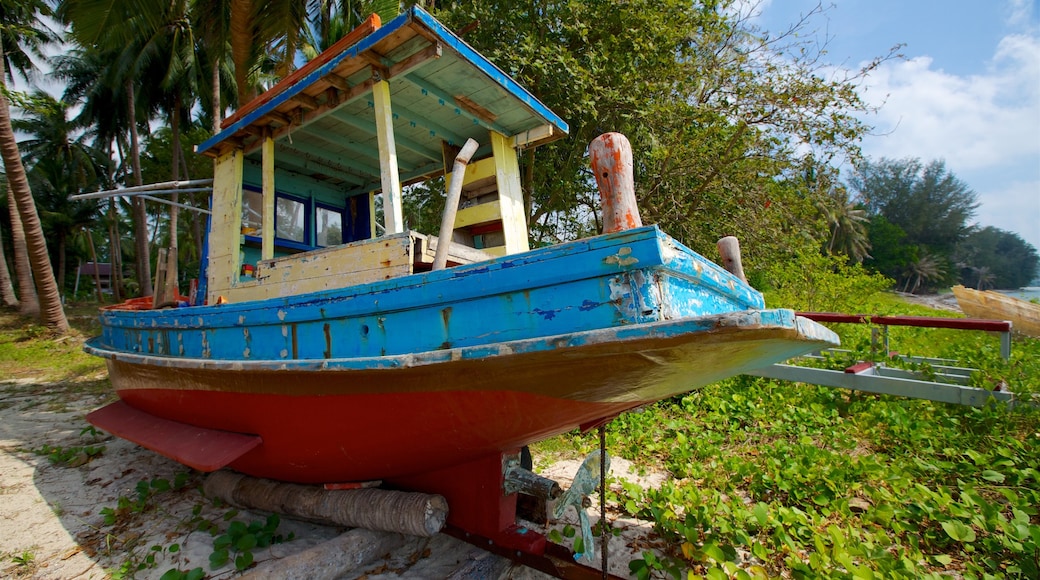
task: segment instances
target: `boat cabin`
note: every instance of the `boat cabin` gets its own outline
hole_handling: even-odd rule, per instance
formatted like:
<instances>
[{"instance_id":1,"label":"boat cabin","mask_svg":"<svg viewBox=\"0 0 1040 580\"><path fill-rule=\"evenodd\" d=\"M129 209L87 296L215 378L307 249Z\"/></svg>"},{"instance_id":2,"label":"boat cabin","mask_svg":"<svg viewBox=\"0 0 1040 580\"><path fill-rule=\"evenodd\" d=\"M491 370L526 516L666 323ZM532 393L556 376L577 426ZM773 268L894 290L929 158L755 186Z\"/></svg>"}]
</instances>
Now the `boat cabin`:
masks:
<instances>
[{"instance_id":1,"label":"boat cabin","mask_svg":"<svg viewBox=\"0 0 1040 580\"><path fill-rule=\"evenodd\" d=\"M326 51L224 120L221 132L197 147L197 152L215 159L211 223L200 293L210 303L247 301L337 288L430 270L439 239L404 229L401 188L443 175L450 184L452 161L469 138L479 145L465 171L461 201L450 240L448 264L468 263L529 250L518 162L519 151L565 136L569 126L512 79L419 7L414 7L382 27L376 15Z\"/></svg>"}]
</instances>

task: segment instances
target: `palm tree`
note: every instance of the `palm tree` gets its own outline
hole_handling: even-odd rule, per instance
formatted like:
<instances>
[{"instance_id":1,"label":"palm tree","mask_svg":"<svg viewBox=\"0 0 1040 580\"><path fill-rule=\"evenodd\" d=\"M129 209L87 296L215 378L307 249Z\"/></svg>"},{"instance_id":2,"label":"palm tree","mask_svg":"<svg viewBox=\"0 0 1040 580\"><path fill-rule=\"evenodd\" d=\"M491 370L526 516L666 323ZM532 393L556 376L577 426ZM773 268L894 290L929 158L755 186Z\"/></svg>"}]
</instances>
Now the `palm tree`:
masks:
<instances>
[{"instance_id":1,"label":"palm tree","mask_svg":"<svg viewBox=\"0 0 1040 580\"><path fill-rule=\"evenodd\" d=\"M829 235L825 248L828 254L844 254L852 261L858 263L869 257L870 244L868 228L869 220L866 210L850 199L848 190L840 185L833 185L813 203L828 227Z\"/></svg>"},{"instance_id":2,"label":"palm tree","mask_svg":"<svg viewBox=\"0 0 1040 580\"><path fill-rule=\"evenodd\" d=\"M8 266L2 241L0 243L0 303L6 307L17 307L19 303L14 290Z\"/></svg>"},{"instance_id":3,"label":"palm tree","mask_svg":"<svg viewBox=\"0 0 1040 580\"><path fill-rule=\"evenodd\" d=\"M37 316L39 312L39 302L32 274L24 231L20 216L14 196L10 194L10 186L5 174L3 182L7 196L7 203L10 219L13 257L12 258L15 270L15 276L18 288L19 304L19 313L23 316Z\"/></svg>"},{"instance_id":4,"label":"palm tree","mask_svg":"<svg viewBox=\"0 0 1040 580\"><path fill-rule=\"evenodd\" d=\"M108 160L103 153L86 144L83 137L74 138L75 127L67 117L68 105L38 90L33 96L34 105L27 110L28 115L11 123L14 129L30 137L19 143L19 148L23 155L23 163L28 166L28 178L36 194L41 218L49 240L55 244L55 258L58 264L59 290L63 289L66 278L66 242L75 231L97 220L98 207L95 201L70 202L68 196L96 187L106 176Z\"/></svg>"},{"instance_id":5,"label":"palm tree","mask_svg":"<svg viewBox=\"0 0 1040 580\"><path fill-rule=\"evenodd\" d=\"M127 0L100 3L95 0L64 0L58 13L72 25L73 36L82 44L103 52L116 52L123 65L120 69L125 73L122 80L128 105L128 117L136 117L138 97L148 112L165 111L171 120L174 142L171 172L175 181L179 175L179 144L181 120L194 101L198 79L203 70L198 52L199 46L194 34L187 0L175 0L158 6L139 0ZM135 237L137 244L139 281L143 295L151 294L150 264L143 201L135 197ZM135 183L143 182L140 171L140 145L135 123L130 123L131 141L131 158ZM176 256L178 211L174 205L170 211L171 255ZM171 260L172 271L169 280L176 283L176 260ZM135 83L141 90L135 94Z\"/></svg>"},{"instance_id":6,"label":"palm tree","mask_svg":"<svg viewBox=\"0 0 1040 580\"><path fill-rule=\"evenodd\" d=\"M0 42L0 135L0 155L3 159L9 185L9 193L14 198L25 234L31 268L35 279L44 324L54 332L62 334L68 331L68 324L60 299L38 214L15 138L7 95L7 82L6 55L4 43ZM38 29L38 14L49 14L49 7L42 2L31 0L15 5L14 10L9 10L6 4L0 25L0 31L8 32L17 25L20 36L27 36L21 31Z\"/></svg>"},{"instance_id":7,"label":"palm tree","mask_svg":"<svg viewBox=\"0 0 1040 580\"><path fill-rule=\"evenodd\" d=\"M946 273L946 269L942 260L926 250L922 248L917 259L908 265L904 273L905 279L903 292L916 293L925 282L942 279Z\"/></svg>"},{"instance_id":8,"label":"palm tree","mask_svg":"<svg viewBox=\"0 0 1040 580\"><path fill-rule=\"evenodd\" d=\"M120 160L124 159L123 151L129 148L126 138L130 122L127 108L111 104L127 102L124 84L117 73L117 55L111 54L107 55L94 48L75 48L52 59L53 74L65 83L64 102L80 104L79 113L72 123L77 129L85 131L85 136L93 137L93 148L107 152L105 157L112 158L114 148L118 150ZM122 246L119 228L119 217L115 198L109 198L107 224L113 277L112 290L116 302L122 301L123 281ZM104 188L111 188L115 181L114 165L108 164L109 171L104 180Z\"/></svg>"}]
</instances>

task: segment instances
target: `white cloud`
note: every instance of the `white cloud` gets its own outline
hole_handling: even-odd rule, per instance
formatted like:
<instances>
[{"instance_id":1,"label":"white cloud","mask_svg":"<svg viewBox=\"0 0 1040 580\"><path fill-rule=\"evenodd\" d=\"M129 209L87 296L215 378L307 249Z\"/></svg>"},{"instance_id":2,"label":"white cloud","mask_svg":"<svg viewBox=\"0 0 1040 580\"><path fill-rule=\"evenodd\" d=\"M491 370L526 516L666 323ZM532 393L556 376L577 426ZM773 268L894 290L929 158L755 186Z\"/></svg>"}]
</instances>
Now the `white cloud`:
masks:
<instances>
[{"instance_id":1,"label":"white cloud","mask_svg":"<svg viewBox=\"0 0 1040 580\"><path fill-rule=\"evenodd\" d=\"M1001 41L986 73L980 75L958 76L933 68L932 58L924 56L882 65L868 81L863 96L873 104L882 106L874 122L877 136L870 138L863 144L866 151L871 156L944 158L954 172L1015 165L1034 159L1040 173L1040 39L1034 36L1010 35Z\"/></svg>"},{"instance_id":2,"label":"white cloud","mask_svg":"<svg viewBox=\"0 0 1040 580\"><path fill-rule=\"evenodd\" d=\"M1009 27L1026 29L1035 28L1035 23L1033 19L1034 0L1008 0L1005 5L1006 20L1005 21Z\"/></svg>"},{"instance_id":3,"label":"white cloud","mask_svg":"<svg viewBox=\"0 0 1040 580\"><path fill-rule=\"evenodd\" d=\"M867 121L876 127L874 135L863 140L864 152L871 157L945 159L948 169L978 192L981 204L976 217L981 226L990 225L1015 232L1040 249L1040 35L1012 34L1001 39L984 74L960 76L936 69L930 57L922 56L903 61L885 63L867 81L862 95L870 103L881 106L879 113Z\"/></svg>"}]
</instances>

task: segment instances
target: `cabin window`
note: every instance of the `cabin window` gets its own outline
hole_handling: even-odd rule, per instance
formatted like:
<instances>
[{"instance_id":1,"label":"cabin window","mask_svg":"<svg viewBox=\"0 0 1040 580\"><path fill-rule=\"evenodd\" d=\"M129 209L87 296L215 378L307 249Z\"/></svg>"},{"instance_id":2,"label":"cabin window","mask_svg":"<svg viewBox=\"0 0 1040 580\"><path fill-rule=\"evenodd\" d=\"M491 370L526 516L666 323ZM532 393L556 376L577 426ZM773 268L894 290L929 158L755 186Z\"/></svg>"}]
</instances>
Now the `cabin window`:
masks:
<instances>
[{"instance_id":1,"label":"cabin window","mask_svg":"<svg viewBox=\"0 0 1040 580\"><path fill-rule=\"evenodd\" d=\"M242 233L248 235L257 235L262 228L262 194L258 191L243 188L242 216Z\"/></svg>"},{"instance_id":2,"label":"cabin window","mask_svg":"<svg viewBox=\"0 0 1040 580\"><path fill-rule=\"evenodd\" d=\"M315 215L315 244L320 247L327 247L344 243L343 226L345 221L344 216L344 210L321 204L316 204Z\"/></svg>"},{"instance_id":3,"label":"cabin window","mask_svg":"<svg viewBox=\"0 0 1040 580\"><path fill-rule=\"evenodd\" d=\"M275 237L281 239L304 244L308 243L307 236L307 202L302 199L277 194L275 201Z\"/></svg>"}]
</instances>

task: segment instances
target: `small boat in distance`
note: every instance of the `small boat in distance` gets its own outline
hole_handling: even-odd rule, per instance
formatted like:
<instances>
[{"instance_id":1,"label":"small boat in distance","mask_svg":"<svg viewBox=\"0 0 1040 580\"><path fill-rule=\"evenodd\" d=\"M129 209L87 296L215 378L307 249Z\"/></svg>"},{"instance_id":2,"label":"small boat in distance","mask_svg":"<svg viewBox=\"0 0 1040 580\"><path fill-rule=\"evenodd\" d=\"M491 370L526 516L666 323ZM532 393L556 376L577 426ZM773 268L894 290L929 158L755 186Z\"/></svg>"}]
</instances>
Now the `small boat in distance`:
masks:
<instances>
[{"instance_id":1,"label":"small boat in distance","mask_svg":"<svg viewBox=\"0 0 1040 580\"><path fill-rule=\"evenodd\" d=\"M1034 303L1019 299L994 291L980 291L958 285L951 288L962 311L970 317L977 318L1011 321L1012 325L1012 331L1027 336L1040 338L1040 304Z\"/></svg>"},{"instance_id":2,"label":"small boat in distance","mask_svg":"<svg viewBox=\"0 0 1040 580\"><path fill-rule=\"evenodd\" d=\"M568 125L517 83L417 6L382 27L376 18L225 120L223 130L196 149L215 163L208 245L196 304L156 310L131 303L101 310L101 335L87 342L86 351L104 358L119 401L90 414L89 422L204 472L228 467L246 474L291 482L333 484L379 480L399 488L445 494L452 511L449 521L486 536L498 534L512 494L502 491L502 465L525 445L578 428L591 428L631 409L837 343L835 333L788 310L765 310L762 295L737 276L674 240L655 226L640 226L631 191L631 155L620 135L605 136L596 175L605 194L605 234L548 247L529 249L517 152L566 136ZM450 199L441 232L437 236L407 230L402 217L401 188L446 175ZM477 496L495 505L475 505L472 489L492 489Z\"/></svg>"}]
</instances>

